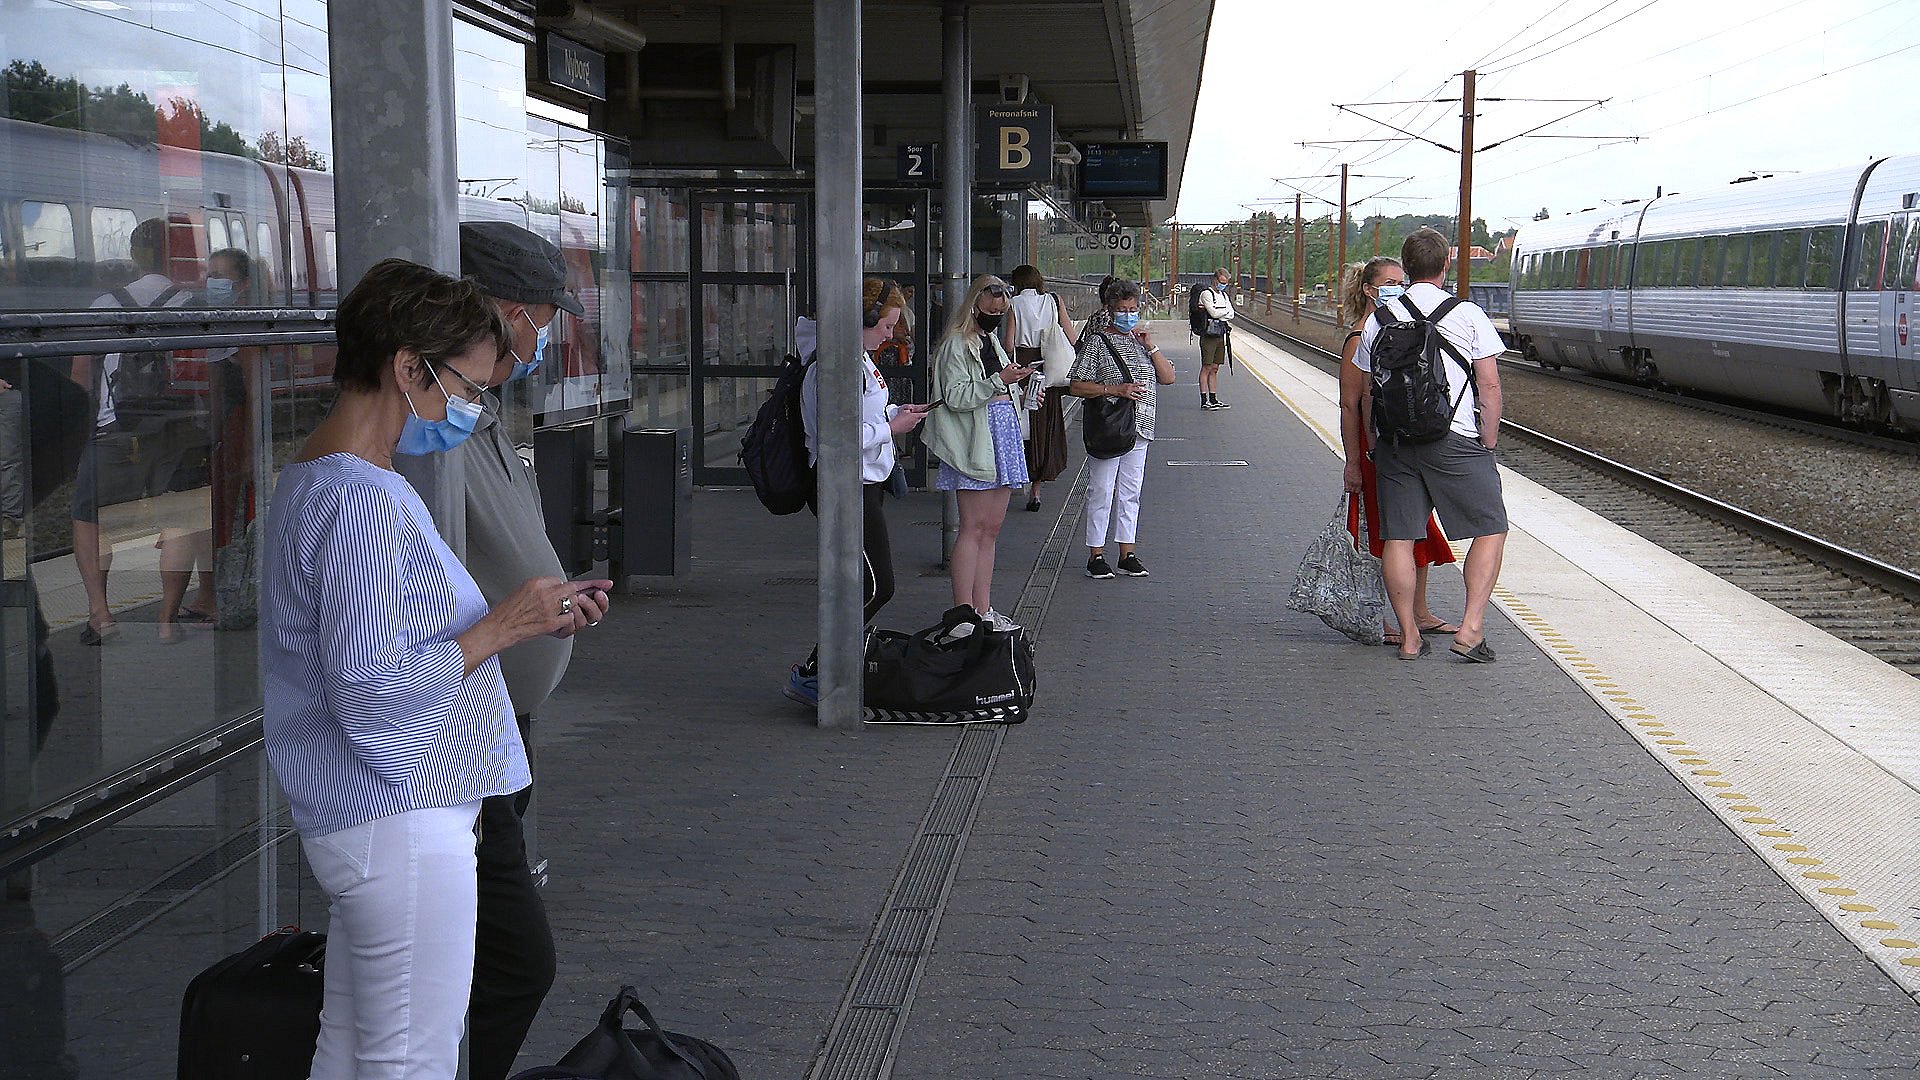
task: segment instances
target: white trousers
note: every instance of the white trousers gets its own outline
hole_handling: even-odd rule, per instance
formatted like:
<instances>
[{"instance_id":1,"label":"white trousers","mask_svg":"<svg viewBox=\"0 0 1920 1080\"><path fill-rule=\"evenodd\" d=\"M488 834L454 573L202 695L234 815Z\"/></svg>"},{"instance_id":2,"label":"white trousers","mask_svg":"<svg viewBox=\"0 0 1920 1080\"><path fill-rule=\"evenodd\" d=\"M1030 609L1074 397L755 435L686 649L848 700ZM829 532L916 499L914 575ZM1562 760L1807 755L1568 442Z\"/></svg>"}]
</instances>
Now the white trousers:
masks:
<instances>
[{"instance_id":1,"label":"white trousers","mask_svg":"<svg viewBox=\"0 0 1920 1080\"><path fill-rule=\"evenodd\" d=\"M311 1080L452 1080L457 1073L474 966L477 896L475 825L479 802L453 807L412 810L302 842L309 865L330 900L321 1027Z\"/></svg>"},{"instance_id":2,"label":"white trousers","mask_svg":"<svg viewBox=\"0 0 1920 1080\"><path fill-rule=\"evenodd\" d=\"M1114 541L1121 544L1135 543L1140 500L1150 442L1137 438L1134 448L1128 453L1109 459L1089 458L1086 542L1089 548L1104 548L1111 522Z\"/></svg>"}]
</instances>

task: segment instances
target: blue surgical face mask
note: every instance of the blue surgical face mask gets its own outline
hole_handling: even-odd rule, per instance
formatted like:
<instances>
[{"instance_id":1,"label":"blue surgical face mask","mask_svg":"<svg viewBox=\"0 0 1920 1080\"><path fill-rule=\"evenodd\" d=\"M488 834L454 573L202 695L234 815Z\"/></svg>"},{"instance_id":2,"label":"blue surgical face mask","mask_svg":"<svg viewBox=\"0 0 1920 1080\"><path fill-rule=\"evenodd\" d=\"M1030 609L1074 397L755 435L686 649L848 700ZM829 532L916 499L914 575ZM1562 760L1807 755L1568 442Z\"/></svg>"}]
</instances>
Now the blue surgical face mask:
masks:
<instances>
[{"instance_id":1,"label":"blue surgical face mask","mask_svg":"<svg viewBox=\"0 0 1920 1080\"><path fill-rule=\"evenodd\" d=\"M207 277L204 288L207 303L211 306L223 307L232 305L236 294L235 280L229 278Z\"/></svg>"},{"instance_id":2,"label":"blue surgical face mask","mask_svg":"<svg viewBox=\"0 0 1920 1080\"><path fill-rule=\"evenodd\" d=\"M1136 310L1128 312L1115 312L1112 317L1114 326L1121 331L1130 332L1136 327L1139 321L1139 314Z\"/></svg>"},{"instance_id":3,"label":"blue surgical face mask","mask_svg":"<svg viewBox=\"0 0 1920 1080\"><path fill-rule=\"evenodd\" d=\"M483 412L481 405L446 391L436 371L433 378L447 398L447 417L440 421L428 422L420 417L408 397L410 414L406 419L395 452L417 456L448 451L466 440L473 432Z\"/></svg>"},{"instance_id":4,"label":"blue surgical face mask","mask_svg":"<svg viewBox=\"0 0 1920 1080\"><path fill-rule=\"evenodd\" d=\"M507 381L515 381L529 376L541 367L548 346L553 319L551 317L545 326L536 326L536 339L531 359L523 360L514 352L515 364ZM523 316L532 325L531 316L523 309Z\"/></svg>"},{"instance_id":5,"label":"blue surgical face mask","mask_svg":"<svg viewBox=\"0 0 1920 1080\"><path fill-rule=\"evenodd\" d=\"M1379 303L1384 304L1405 294L1406 290L1405 286L1399 285L1383 285L1376 288Z\"/></svg>"}]
</instances>

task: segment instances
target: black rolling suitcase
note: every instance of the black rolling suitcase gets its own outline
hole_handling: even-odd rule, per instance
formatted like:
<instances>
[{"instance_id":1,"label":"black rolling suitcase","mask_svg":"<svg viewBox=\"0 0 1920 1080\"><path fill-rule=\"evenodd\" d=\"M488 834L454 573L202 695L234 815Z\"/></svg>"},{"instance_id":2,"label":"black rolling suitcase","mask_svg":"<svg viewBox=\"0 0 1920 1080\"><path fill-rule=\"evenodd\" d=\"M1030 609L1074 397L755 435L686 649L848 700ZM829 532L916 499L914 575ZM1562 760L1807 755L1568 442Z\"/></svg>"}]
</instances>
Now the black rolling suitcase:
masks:
<instances>
[{"instance_id":1,"label":"black rolling suitcase","mask_svg":"<svg viewBox=\"0 0 1920 1080\"><path fill-rule=\"evenodd\" d=\"M215 963L192 980L184 995L179 1043L178 1080L307 1080L315 1051L323 992L324 934L283 927L242 952Z\"/></svg>"},{"instance_id":2,"label":"black rolling suitcase","mask_svg":"<svg viewBox=\"0 0 1920 1080\"><path fill-rule=\"evenodd\" d=\"M932 725L976 723L1023 723L1035 699L1036 675L1033 641L1024 630L990 631L970 606L949 609L940 623L911 635L895 631L875 630L868 635L864 675L865 707L863 717L867 723ZM962 623L973 623L973 632L956 640L949 636Z\"/></svg>"}]
</instances>

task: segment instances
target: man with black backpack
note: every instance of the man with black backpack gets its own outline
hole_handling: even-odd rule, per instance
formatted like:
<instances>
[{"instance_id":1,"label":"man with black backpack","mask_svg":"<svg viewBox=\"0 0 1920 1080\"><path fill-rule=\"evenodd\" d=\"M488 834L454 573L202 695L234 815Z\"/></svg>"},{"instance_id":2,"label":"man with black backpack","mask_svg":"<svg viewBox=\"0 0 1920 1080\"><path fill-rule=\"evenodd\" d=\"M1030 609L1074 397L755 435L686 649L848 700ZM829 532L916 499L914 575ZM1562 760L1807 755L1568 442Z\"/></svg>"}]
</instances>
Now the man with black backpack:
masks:
<instances>
[{"instance_id":1,"label":"man with black backpack","mask_svg":"<svg viewBox=\"0 0 1920 1080\"><path fill-rule=\"evenodd\" d=\"M1505 347L1490 320L1477 305L1449 295L1443 288L1449 257L1448 241L1438 231L1423 227L1403 242L1401 262L1413 283L1401 297L1384 302L1366 322L1353 364L1369 373L1376 444L1373 455L1378 481L1384 570L1390 601L1402 627L1415 626L1413 543L1425 536L1428 513L1436 511L1449 538L1474 538L1465 561L1466 605L1451 651L1475 663L1491 663L1496 658L1485 634L1485 613L1500 570L1508 525L1495 457L1502 400L1497 362ZM1401 660L1417 660L1430 646L1408 634L1398 655Z\"/></svg>"},{"instance_id":2,"label":"man with black backpack","mask_svg":"<svg viewBox=\"0 0 1920 1080\"><path fill-rule=\"evenodd\" d=\"M1235 313L1229 295L1230 274L1226 268L1218 268L1211 282L1194 287L1190 294L1189 305L1190 329L1201 341L1201 365L1198 381L1203 411L1232 408L1230 404L1220 401L1217 392L1217 377L1221 365L1228 362L1231 356L1230 325Z\"/></svg>"}]
</instances>

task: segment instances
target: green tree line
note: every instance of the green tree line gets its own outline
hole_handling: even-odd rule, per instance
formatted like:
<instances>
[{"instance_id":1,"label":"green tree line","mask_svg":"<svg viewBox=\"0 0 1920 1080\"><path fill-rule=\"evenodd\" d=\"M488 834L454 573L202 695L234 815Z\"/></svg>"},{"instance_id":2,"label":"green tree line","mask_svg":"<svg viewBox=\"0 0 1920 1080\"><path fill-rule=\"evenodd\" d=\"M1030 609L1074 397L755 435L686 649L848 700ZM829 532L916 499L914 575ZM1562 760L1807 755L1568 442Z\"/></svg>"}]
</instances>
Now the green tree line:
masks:
<instances>
[{"instance_id":1,"label":"green tree line","mask_svg":"<svg viewBox=\"0 0 1920 1080\"><path fill-rule=\"evenodd\" d=\"M1261 212L1238 224L1178 228L1181 276L1233 266L1236 237L1240 239L1238 271L1256 277L1268 273L1268 223L1272 223L1274 273L1290 281L1294 272L1294 228L1292 216ZM1363 261L1375 252L1397 257L1403 240L1421 227L1431 227L1454 239L1455 219L1449 215L1371 215L1350 220L1345 254L1349 262ZM1305 254L1305 284L1299 291L1311 292L1314 284L1330 281L1329 268L1337 255L1337 219L1325 217L1305 221L1302 247ZM1155 279L1166 278L1175 230L1169 225L1153 229L1147 272ZM1507 281L1509 257L1498 253L1492 263L1473 268L1474 281ZM1474 218L1471 223L1472 244L1497 252L1500 234L1491 233L1484 218ZM1143 274L1142 247L1136 242L1135 251L1117 259L1120 274L1137 278Z\"/></svg>"}]
</instances>

